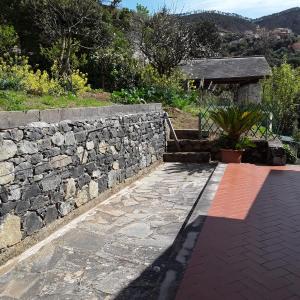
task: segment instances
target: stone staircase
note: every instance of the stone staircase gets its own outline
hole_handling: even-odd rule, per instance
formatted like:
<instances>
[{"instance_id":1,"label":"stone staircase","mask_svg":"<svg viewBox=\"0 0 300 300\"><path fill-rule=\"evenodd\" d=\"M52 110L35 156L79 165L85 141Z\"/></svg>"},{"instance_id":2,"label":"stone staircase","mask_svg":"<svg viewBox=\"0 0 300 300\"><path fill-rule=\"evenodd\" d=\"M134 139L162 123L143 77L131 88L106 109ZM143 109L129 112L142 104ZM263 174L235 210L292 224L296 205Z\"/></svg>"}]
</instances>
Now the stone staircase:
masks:
<instances>
[{"instance_id":1,"label":"stone staircase","mask_svg":"<svg viewBox=\"0 0 300 300\"><path fill-rule=\"evenodd\" d=\"M175 130L180 148L178 151L178 147L174 138L171 133L170 138L167 142L167 151L164 155L164 162L179 162L202 163L209 163L211 160L211 143L206 139L199 139L199 130L186 129L186 130L181 129L179 130Z\"/></svg>"}]
</instances>

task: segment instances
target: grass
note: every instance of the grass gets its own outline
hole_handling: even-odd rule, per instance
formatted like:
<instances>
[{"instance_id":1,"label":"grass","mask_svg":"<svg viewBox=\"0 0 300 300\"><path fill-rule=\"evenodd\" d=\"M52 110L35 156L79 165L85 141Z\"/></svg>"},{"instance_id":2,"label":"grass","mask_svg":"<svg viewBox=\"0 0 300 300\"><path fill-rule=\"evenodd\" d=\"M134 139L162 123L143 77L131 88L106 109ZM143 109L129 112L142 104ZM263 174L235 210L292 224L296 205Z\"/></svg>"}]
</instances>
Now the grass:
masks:
<instances>
[{"instance_id":1,"label":"grass","mask_svg":"<svg viewBox=\"0 0 300 300\"><path fill-rule=\"evenodd\" d=\"M0 110L9 111L25 111L35 109L42 110L46 109L59 108L87 107L95 107L112 105L111 101L105 100L100 100L94 97L88 96L76 96L72 95L62 96L52 96L48 95L44 96L37 96L29 95L23 92L11 91L0 91Z\"/></svg>"}]
</instances>

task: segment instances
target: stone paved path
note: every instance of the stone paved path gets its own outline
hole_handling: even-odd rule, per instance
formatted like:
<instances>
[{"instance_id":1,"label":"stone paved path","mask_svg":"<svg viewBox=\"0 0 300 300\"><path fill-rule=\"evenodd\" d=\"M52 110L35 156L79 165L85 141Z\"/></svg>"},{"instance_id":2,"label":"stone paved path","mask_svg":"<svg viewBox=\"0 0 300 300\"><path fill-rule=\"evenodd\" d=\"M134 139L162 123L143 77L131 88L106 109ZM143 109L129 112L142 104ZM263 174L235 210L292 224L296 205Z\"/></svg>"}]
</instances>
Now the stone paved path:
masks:
<instances>
[{"instance_id":1,"label":"stone paved path","mask_svg":"<svg viewBox=\"0 0 300 300\"><path fill-rule=\"evenodd\" d=\"M99 299L155 299L154 290L161 271L165 264L164 260L181 227L213 169L212 166L190 164L186 165L173 163L162 165L146 177L138 181L102 203L86 214L78 221L72 222L61 236L44 246L36 253L20 262L7 273L0 275L0 299L82 299L86 300Z\"/></svg>"},{"instance_id":2,"label":"stone paved path","mask_svg":"<svg viewBox=\"0 0 300 300\"><path fill-rule=\"evenodd\" d=\"M229 165L226 170L197 242L192 256L175 300L229 300L244 299L255 300L300 299L300 167L261 167L245 164L247 165Z\"/></svg>"}]
</instances>

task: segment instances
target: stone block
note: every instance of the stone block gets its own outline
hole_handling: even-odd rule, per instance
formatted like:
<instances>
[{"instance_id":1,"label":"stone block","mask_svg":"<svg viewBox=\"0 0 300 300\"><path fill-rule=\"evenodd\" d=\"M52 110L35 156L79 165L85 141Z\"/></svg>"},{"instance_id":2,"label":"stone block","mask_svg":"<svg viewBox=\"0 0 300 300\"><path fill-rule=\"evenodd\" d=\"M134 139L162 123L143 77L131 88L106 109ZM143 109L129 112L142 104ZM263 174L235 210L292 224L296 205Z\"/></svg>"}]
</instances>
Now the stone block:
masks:
<instances>
[{"instance_id":1,"label":"stone block","mask_svg":"<svg viewBox=\"0 0 300 300\"><path fill-rule=\"evenodd\" d=\"M65 187L65 198L68 199L74 197L76 194L76 183L74 179L73 178L69 178L71 179L68 179L66 184Z\"/></svg>"},{"instance_id":2,"label":"stone block","mask_svg":"<svg viewBox=\"0 0 300 300\"><path fill-rule=\"evenodd\" d=\"M21 154L33 154L38 152L38 148L37 143L25 140L22 140L18 145L19 150Z\"/></svg>"},{"instance_id":3,"label":"stone block","mask_svg":"<svg viewBox=\"0 0 300 300\"><path fill-rule=\"evenodd\" d=\"M0 142L0 161L4 161L10 158L14 157L17 152L17 148L16 144L12 141L8 140L3 140L5 141Z\"/></svg>"},{"instance_id":4,"label":"stone block","mask_svg":"<svg viewBox=\"0 0 300 300\"><path fill-rule=\"evenodd\" d=\"M13 163L7 162L4 162L0 163L0 185L4 185L13 182L15 177L14 171L14 167Z\"/></svg>"},{"instance_id":5,"label":"stone block","mask_svg":"<svg viewBox=\"0 0 300 300\"><path fill-rule=\"evenodd\" d=\"M59 169L67 166L71 164L72 164L72 158L70 156L64 155L60 155L53 157L50 161L50 166L52 166L54 168Z\"/></svg>"},{"instance_id":6,"label":"stone block","mask_svg":"<svg viewBox=\"0 0 300 300\"><path fill-rule=\"evenodd\" d=\"M27 235L31 235L41 229L43 225L43 222L41 218L36 212L30 212L32 211L28 212L27 213L24 217L24 219L23 228Z\"/></svg>"},{"instance_id":7,"label":"stone block","mask_svg":"<svg viewBox=\"0 0 300 300\"><path fill-rule=\"evenodd\" d=\"M58 132L54 134L51 139L53 144L57 146L62 146L64 144L65 140L64 134L63 136L60 132Z\"/></svg>"},{"instance_id":8,"label":"stone block","mask_svg":"<svg viewBox=\"0 0 300 300\"><path fill-rule=\"evenodd\" d=\"M22 238L21 225L21 221L20 217L13 215L8 214L2 221L1 225L0 226L0 249L6 248L7 247L12 246L20 242Z\"/></svg>"},{"instance_id":9,"label":"stone block","mask_svg":"<svg viewBox=\"0 0 300 300\"><path fill-rule=\"evenodd\" d=\"M86 186L80 191L79 191L75 200L76 207L80 207L81 206L89 201L88 191L88 187Z\"/></svg>"},{"instance_id":10,"label":"stone block","mask_svg":"<svg viewBox=\"0 0 300 300\"><path fill-rule=\"evenodd\" d=\"M89 184L89 194L91 199L97 198L99 193L99 189L98 184L96 181L91 181Z\"/></svg>"}]
</instances>

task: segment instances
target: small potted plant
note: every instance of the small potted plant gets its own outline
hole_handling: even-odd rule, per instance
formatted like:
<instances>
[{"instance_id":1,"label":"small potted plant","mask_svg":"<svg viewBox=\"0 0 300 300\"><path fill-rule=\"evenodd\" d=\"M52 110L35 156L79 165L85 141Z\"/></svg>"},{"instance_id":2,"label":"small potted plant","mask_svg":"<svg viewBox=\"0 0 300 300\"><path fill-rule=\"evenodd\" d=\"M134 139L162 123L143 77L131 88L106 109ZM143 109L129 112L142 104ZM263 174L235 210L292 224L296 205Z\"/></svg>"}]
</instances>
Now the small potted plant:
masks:
<instances>
[{"instance_id":1,"label":"small potted plant","mask_svg":"<svg viewBox=\"0 0 300 300\"><path fill-rule=\"evenodd\" d=\"M223 131L223 133L219 140L221 149L222 162L229 163L241 163L243 151L248 147L255 147L254 143L248 138L244 136L252 127L261 121L263 115L259 109L253 107L248 109L237 106L231 106L226 108L221 108L216 111L211 112L210 117Z\"/></svg>"}]
</instances>

